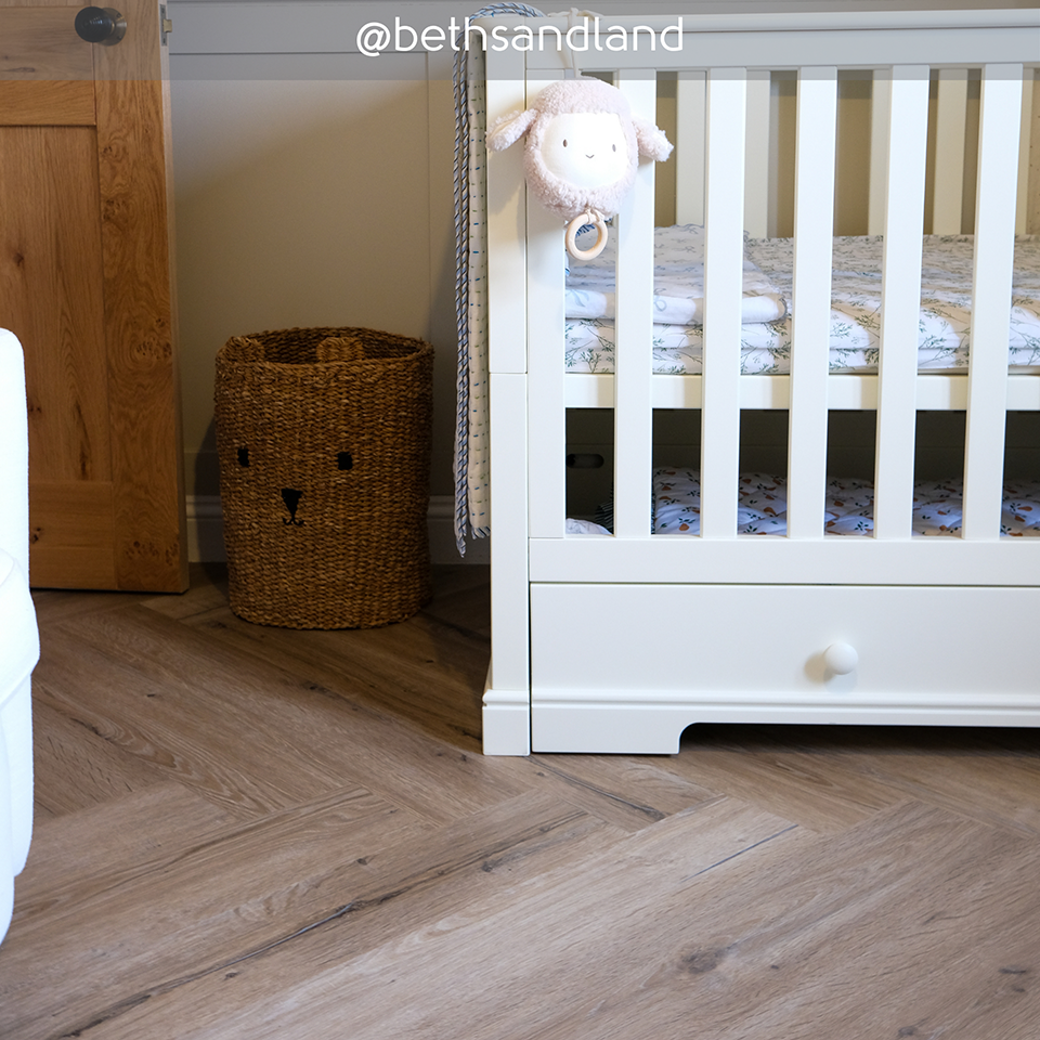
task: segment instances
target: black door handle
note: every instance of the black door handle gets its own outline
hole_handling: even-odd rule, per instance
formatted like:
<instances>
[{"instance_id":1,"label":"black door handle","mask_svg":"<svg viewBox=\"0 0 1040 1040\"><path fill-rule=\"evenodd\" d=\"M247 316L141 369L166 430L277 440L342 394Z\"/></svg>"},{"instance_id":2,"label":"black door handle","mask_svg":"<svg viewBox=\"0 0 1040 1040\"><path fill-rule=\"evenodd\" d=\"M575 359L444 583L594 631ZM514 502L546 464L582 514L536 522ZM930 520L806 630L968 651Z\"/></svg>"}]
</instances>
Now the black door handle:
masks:
<instances>
[{"instance_id":1,"label":"black door handle","mask_svg":"<svg viewBox=\"0 0 1040 1040\"><path fill-rule=\"evenodd\" d=\"M108 45L117 44L125 34L127 26L124 16L112 8L86 7L77 13L75 20L75 29L78 35L87 42Z\"/></svg>"}]
</instances>

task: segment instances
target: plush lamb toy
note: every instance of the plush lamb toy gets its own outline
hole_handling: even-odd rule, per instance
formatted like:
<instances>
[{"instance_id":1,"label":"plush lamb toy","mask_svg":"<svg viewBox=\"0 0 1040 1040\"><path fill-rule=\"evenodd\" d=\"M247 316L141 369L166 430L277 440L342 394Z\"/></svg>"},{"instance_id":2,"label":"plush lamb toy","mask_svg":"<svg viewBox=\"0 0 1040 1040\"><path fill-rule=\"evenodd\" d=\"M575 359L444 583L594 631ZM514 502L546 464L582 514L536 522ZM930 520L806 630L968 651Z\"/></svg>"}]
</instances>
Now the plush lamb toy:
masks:
<instances>
[{"instance_id":1,"label":"plush lamb toy","mask_svg":"<svg viewBox=\"0 0 1040 1040\"><path fill-rule=\"evenodd\" d=\"M623 92L595 78L578 78L552 83L542 91L531 108L502 117L489 128L486 137L487 147L496 151L505 149L526 133L524 165L527 182L542 203L568 223L567 249L575 258L592 259L600 253L608 240L605 218L616 213L626 192L633 185L640 155L663 161L669 157L673 146L657 126L632 114ZM574 242L578 229L592 222L598 229L596 245L587 250L578 250Z\"/></svg>"}]
</instances>

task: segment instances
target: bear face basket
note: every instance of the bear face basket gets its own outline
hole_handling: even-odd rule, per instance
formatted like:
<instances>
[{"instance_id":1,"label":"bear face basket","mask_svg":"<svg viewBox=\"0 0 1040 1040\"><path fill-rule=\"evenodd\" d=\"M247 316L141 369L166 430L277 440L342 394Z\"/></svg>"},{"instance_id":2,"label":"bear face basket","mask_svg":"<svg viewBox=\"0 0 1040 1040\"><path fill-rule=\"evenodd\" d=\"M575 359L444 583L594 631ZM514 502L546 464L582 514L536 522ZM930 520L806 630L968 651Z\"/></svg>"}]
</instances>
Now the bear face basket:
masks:
<instances>
[{"instance_id":1,"label":"bear face basket","mask_svg":"<svg viewBox=\"0 0 1040 1040\"><path fill-rule=\"evenodd\" d=\"M367 628L406 619L430 599L431 587L427 524L432 406L432 347L424 341L361 328L314 328L273 331L232 338L219 350L216 361L215 413L231 609L250 622L293 628Z\"/></svg>"}]
</instances>

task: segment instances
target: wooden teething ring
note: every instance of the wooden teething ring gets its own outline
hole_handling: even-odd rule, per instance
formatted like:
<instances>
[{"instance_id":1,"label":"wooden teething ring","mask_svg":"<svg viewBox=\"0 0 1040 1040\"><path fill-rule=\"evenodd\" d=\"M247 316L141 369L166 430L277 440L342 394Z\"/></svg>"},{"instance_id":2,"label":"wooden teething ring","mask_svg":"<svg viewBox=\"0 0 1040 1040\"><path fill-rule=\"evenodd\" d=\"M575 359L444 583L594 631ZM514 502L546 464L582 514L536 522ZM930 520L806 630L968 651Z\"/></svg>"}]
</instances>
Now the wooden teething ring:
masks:
<instances>
[{"instance_id":1,"label":"wooden teething ring","mask_svg":"<svg viewBox=\"0 0 1040 1040\"><path fill-rule=\"evenodd\" d=\"M576 259L583 260L591 260L595 258L603 251L608 239L608 229L603 216L599 211L593 210L584 213L571 220L567 227L566 238L566 248L570 255ZM576 245L576 236L582 227L591 223L597 228L597 239L594 245L586 250L579 250Z\"/></svg>"}]
</instances>

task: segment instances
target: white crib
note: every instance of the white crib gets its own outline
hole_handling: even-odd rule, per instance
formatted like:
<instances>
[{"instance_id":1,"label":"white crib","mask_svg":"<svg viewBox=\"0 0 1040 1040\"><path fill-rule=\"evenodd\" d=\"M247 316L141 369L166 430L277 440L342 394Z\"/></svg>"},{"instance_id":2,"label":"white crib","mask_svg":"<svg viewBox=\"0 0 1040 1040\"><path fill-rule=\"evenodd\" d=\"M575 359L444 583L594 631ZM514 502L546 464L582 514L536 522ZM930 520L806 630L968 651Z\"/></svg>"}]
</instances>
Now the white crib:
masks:
<instances>
[{"instance_id":1,"label":"white crib","mask_svg":"<svg viewBox=\"0 0 1040 1040\"><path fill-rule=\"evenodd\" d=\"M999 538L1007 414L1040 411L1040 373L1009 374L1007 349L1014 235L1027 209L1030 102L1040 45L1037 10L684 17L681 51L646 44L676 17L602 18L628 32L628 47L559 54L554 48L487 50L487 119L515 110L574 64L583 73L611 73L637 113L654 120L659 73L675 73L677 98L676 222L704 222L706 238L703 375L654 375L649 364L655 168L646 162L612 232L618 239L615 374L567 374L563 361L564 228L524 190L519 148L487 155L492 655L483 711L484 752L675 753L682 730L697 722L1030 726L1040 724L1040 538ZM874 374L830 374L828 352L838 70L873 70L870 229L885 236L880 363ZM794 205L794 345L789 376L741 376L738 360L743 229L765 235L767 167L754 157L751 137L768 141L770 74L798 76ZM966 372L920 375L916 364L930 78L938 78L939 106L932 219L935 231L961 210L964 104L968 69L981 70L970 366ZM920 411L966 412L963 457L964 519L959 537L911 537L915 425ZM701 531L689 537L650 534L654 410L700 410ZM765 537L736 535L741 410L786 411L788 533ZM823 533L829 412L874 411L874 535L845 539ZM613 433L613 536L567 535L567 414L583 408L609 409ZM496 18L498 31L537 27L540 21Z\"/></svg>"}]
</instances>

